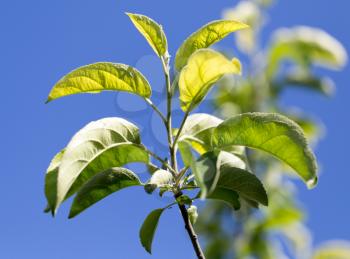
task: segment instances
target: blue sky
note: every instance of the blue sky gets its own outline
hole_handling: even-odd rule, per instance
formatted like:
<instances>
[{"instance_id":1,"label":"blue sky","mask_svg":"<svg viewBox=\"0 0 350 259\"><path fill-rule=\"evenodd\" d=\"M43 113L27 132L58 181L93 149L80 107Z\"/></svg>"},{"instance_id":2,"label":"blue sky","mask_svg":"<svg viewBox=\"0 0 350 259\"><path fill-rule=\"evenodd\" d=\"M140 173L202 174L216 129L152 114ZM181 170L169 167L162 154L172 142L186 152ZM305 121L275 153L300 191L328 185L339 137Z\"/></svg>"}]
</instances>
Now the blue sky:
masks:
<instances>
[{"instance_id":1,"label":"blue sky","mask_svg":"<svg viewBox=\"0 0 350 259\"><path fill-rule=\"evenodd\" d=\"M144 123L143 135L146 143L154 143L153 148L164 151L160 139L165 133L158 130L157 121L143 109L143 104L133 96L127 95L117 96L113 93L75 96L58 100L47 105L43 104L51 87L60 77L72 69L82 65L99 61L112 61L134 65L145 72L154 86L156 97L161 95L160 64L155 60L151 49L144 41L124 14L125 11L144 13L162 23L167 34L170 50L173 54L186 36L208 21L219 18L222 10L237 2L225 0L209 1L159 1L113 0L95 1L91 0L29 1L12 0L0 2L0 26L1 30L0 53L1 116L2 124L0 131L2 136L0 186L1 207L0 220L0 258L9 259L32 258L86 258L150 258L139 245L138 230L144 218L150 210L164 206L167 202L144 194L143 190L136 189L123 191L90 209L74 220L67 220L68 206L63 206L55 220L41 212L46 203L43 193L44 173L52 156L66 144L75 132L90 121L109 116L123 116L140 125ZM350 239L350 208L348 204L349 193L348 152L350 124L348 120L348 99L350 95L348 81L349 67L342 72L327 73L335 79L337 86L336 96L331 99L309 93L287 92L283 98L283 103L292 106L299 106L316 115L327 126L327 135L320 144L316 153L322 166L322 174L317 188L309 192L300 182L299 196L309 211L308 226L312 229L316 244L332 238ZM347 47L350 43L350 36L346 27L350 4L343 0L295 1L280 1L272 10L273 23L267 28L267 34L276 27L304 24L323 28L339 39ZM170 209L162 217L154 243L154 258L193 258L193 253L176 209ZM231 41L224 41L225 47L230 47ZM134 111L128 109L128 104L133 106Z\"/></svg>"}]
</instances>

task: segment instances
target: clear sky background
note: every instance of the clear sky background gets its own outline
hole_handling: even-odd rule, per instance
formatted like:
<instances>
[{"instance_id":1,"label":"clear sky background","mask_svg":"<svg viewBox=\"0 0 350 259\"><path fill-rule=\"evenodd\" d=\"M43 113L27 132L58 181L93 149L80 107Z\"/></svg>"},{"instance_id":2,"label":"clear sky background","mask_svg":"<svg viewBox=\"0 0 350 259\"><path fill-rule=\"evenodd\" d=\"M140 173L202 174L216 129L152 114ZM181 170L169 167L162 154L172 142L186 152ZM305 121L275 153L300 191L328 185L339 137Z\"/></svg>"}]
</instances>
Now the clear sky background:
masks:
<instances>
[{"instance_id":1,"label":"clear sky background","mask_svg":"<svg viewBox=\"0 0 350 259\"><path fill-rule=\"evenodd\" d=\"M219 19L223 9L237 3L229 0L203 1L195 0L160 1L80 0L34 0L28 1L13 0L0 2L0 82L1 92L0 111L1 115L0 184L0 258L5 259L59 259L82 258L86 259L105 258L151 258L139 244L138 235L139 227L149 211L167 204L154 196L145 195L142 189L125 190L106 199L72 220L67 220L68 206L63 206L55 219L41 212L46 204L43 192L44 174L50 160L54 154L66 145L72 135L89 121L110 116L123 116L140 125L145 125L142 131L144 142L154 144L153 149L163 151L161 139L165 135L149 112L136 97L111 93L74 96L58 100L45 106L44 102L51 87L62 75L79 66L98 61L113 61L135 65L145 73L153 85L158 104L162 88L160 63L154 57L151 49L139 34L125 15L125 11L144 13L162 23L167 34L171 53L175 53L176 49L189 34L210 20ZM298 184L300 197L309 211L308 224L314 234L315 244L333 238L350 239L349 174L348 170L349 150L349 105L350 89L348 85L350 72L348 67L342 72L328 73L335 79L337 86L336 97L330 99L310 93L289 91L283 98L283 103L292 106L299 106L316 115L327 126L327 134L318 147L316 154L322 166L322 174L317 188L309 192L303 184ZM350 35L348 29L350 3L344 0L290 1L282 0L272 10L272 22L266 33L277 27L304 24L323 28L339 39L347 48L350 43ZM193 258L193 253L177 209L172 209L163 214L154 242L154 258ZM223 43L225 47L232 47L232 39ZM135 166L135 170L144 170Z\"/></svg>"}]
</instances>

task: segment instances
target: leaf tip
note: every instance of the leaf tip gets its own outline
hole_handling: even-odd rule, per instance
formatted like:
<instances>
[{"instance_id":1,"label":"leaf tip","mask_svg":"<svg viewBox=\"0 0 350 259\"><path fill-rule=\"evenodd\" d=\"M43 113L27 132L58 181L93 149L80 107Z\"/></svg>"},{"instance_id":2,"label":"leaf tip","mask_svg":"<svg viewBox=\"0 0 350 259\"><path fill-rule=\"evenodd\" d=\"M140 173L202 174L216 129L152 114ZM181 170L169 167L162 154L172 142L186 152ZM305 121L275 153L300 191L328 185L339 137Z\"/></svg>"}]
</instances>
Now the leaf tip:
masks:
<instances>
[{"instance_id":1,"label":"leaf tip","mask_svg":"<svg viewBox=\"0 0 350 259\"><path fill-rule=\"evenodd\" d=\"M318 182L318 177L316 176L306 182L306 184L308 188L308 189L312 189L315 188Z\"/></svg>"},{"instance_id":2,"label":"leaf tip","mask_svg":"<svg viewBox=\"0 0 350 259\"><path fill-rule=\"evenodd\" d=\"M238 75L242 75L242 65L239 59L235 58L233 58L232 61L233 65L236 67L237 73Z\"/></svg>"}]
</instances>

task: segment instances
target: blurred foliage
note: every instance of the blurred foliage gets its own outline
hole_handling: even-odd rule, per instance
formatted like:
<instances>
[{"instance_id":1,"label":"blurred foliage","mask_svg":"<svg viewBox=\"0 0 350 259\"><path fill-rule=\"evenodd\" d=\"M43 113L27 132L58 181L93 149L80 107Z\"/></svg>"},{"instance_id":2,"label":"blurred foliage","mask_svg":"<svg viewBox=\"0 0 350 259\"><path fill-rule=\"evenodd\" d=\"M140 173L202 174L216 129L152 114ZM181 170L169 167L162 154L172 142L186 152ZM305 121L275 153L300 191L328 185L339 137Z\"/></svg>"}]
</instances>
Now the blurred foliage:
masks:
<instances>
[{"instance_id":1,"label":"blurred foliage","mask_svg":"<svg viewBox=\"0 0 350 259\"><path fill-rule=\"evenodd\" d=\"M231 77L225 77L221 82L216 93L214 105L220 117L227 118L240 113L253 111L278 112L290 117L300 125L313 145L322 137L323 129L322 125L303 112L297 112L287 107L281 107L279 100L284 90L291 87L298 87L302 90L309 90L322 95L329 96L333 93L334 84L332 80L316 71L315 67L321 66L327 69L341 69L347 61L347 55L345 49L338 41L323 30L304 26L277 29L272 35L267 44L260 46L260 35L268 18L268 10L275 1L267 0L245 0L238 3L235 7L223 11L224 18L239 20L250 25L251 29L237 32L236 37L237 46L242 55L244 76L239 79ZM304 224L305 212L296 197L295 188L290 169L265 154L247 150L249 165L259 178L263 180L269 191L269 206L258 210L253 208L246 203L241 204L242 208L238 211L232 211L227 204L213 201L202 210L195 226L199 233L205 237L207 258L212 259L236 258L240 259L253 258L266 259L277 258L281 259L286 258L341 259L350 258L349 244L342 242L335 242L322 246L315 251L312 245L312 239L308 229ZM246 201L255 207L259 205Z\"/></svg>"}]
</instances>

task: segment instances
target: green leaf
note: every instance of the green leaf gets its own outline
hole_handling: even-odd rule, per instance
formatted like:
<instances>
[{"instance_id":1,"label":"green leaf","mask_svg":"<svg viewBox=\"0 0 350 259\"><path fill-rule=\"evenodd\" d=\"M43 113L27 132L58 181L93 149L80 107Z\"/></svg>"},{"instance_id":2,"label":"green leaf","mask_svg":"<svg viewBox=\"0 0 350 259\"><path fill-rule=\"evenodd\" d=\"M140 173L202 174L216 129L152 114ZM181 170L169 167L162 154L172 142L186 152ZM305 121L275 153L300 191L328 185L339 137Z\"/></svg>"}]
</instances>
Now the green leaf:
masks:
<instances>
[{"instance_id":1,"label":"green leaf","mask_svg":"<svg viewBox=\"0 0 350 259\"><path fill-rule=\"evenodd\" d=\"M119 167L128 163L135 162L139 162L148 163L149 159L149 155L140 143L139 130L135 125L121 118L106 118L90 123L78 132L69 143L64 154L59 168L57 186L57 199L55 211L65 198L73 194L86 182L93 176L110 168L115 167Z\"/></svg>"},{"instance_id":2,"label":"green leaf","mask_svg":"<svg viewBox=\"0 0 350 259\"><path fill-rule=\"evenodd\" d=\"M209 151L210 147L207 147L206 139L210 138L210 134L204 134L202 137L202 132L206 132L210 129L215 127L222 122L222 120L212 115L207 114L203 113L196 113L198 114L193 114L188 117L179 136L178 141L178 147L185 165L186 166L191 166L193 160L194 160L192 152L191 147L195 150L200 154L203 154Z\"/></svg>"},{"instance_id":3,"label":"green leaf","mask_svg":"<svg viewBox=\"0 0 350 259\"><path fill-rule=\"evenodd\" d=\"M324 31L317 28L302 26L291 28L284 28L277 31L274 35L272 46L269 52L268 61L268 74L273 75L277 72L280 62L286 59L290 59L303 66L307 66L311 64L317 64L336 69L342 68L347 63L347 54L345 49L339 41Z\"/></svg>"},{"instance_id":4,"label":"green leaf","mask_svg":"<svg viewBox=\"0 0 350 259\"><path fill-rule=\"evenodd\" d=\"M239 196L237 192L229 189L223 188L217 186L215 190L210 194L207 197L207 199L211 199L223 201L224 202L231 206L233 209L238 210L240 209L241 205L240 206Z\"/></svg>"},{"instance_id":5,"label":"green leaf","mask_svg":"<svg viewBox=\"0 0 350 259\"><path fill-rule=\"evenodd\" d=\"M155 232L157 228L160 217L164 210L163 208L161 209L157 209L153 211L146 217L145 221L144 221L139 234L141 243L147 252L151 254L152 244Z\"/></svg>"},{"instance_id":6,"label":"green leaf","mask_svg":"<svg viewBox=\"0 0 350 259\"><path fill-rule=\"evenodd\" d=\"M167 40L162 28L163 27L150 18L144 15L136 14L126 13L129 17L135 26L138 30L145 38L157 55L160 57L164 56L167 52Z\"/></svg>"},{"instance_id":7,"label":"green leaf","mask_svg":"<svg viewBox=\"0 0 350 259\"><path fill-rule=\"evenodd\" d=\"M156 171L152 174L152 175L150 179L145 186L145 191L150 194L151 193L157 188L158 188L170 185L173 181L173 176L170 172L166 170L161 169Z\"/></svg>"},{"instance_id":8,"label":"green leaf","mask_svg":"<svg viewBox=\"0 0 350 259\"><path fill-rule=\"evenodd\" d=\"M191 144L186 141L180 141L182 142L178 142L178 148L181 155L181 157L185 166L191 166L193 162L195 159L191 149Z\"/></svg>"},{"instance_id":9,"label":"green leaf","mask_svg":"<svg viewBox=\"0 0 350 259\"><path fill-rule=\"evenodd\" d=\"M196 114L191 114L187 119L179 136L179 142L183 139L194 137L195 137L203 131L209 128L215 127L219 125L222 121L222 120L212 115L203 113L194 113Z\"/></svg>"},{"instance_id":10,"label":"green leaf","mask_svg":"<svg viewBox=\"0 0 350 259\"><path fill-rule=\"evenodd\" d=\"M45 212L50 212L50 210L52 214L54 214L55 204L56 204L57 192L57 180L59 167L61 163L62 157L64 153L64 149L57 154L55 156L52 160L47 170L45 178L45 194L48 204L46 210L45 208Z\"/></svg>"},{"instance_id":11,"label":"green leaf","mask_svg":"<svg viewBox=\"0 0 350 259\"><path fill-rule=\"evenodd\" d=\"M83 93L98 93L102 91L123 91L133 93L145 98L151 97L151 88L146 78L136 69L130 66L123 64L104 62L100 62L98 63L92 64L81 67L69 73L59 80L52 89L48 97L47 102L51 101L58 98L74 94Z\"/></svg>"},{"instance_id":12,"label":"green leaf","mask_svg":"<svg viewBox=\"0 0 350 259\"><path fill-rule=\"evenodd\" d=\"M219 154L218 157L218 166L220 166L220 168L227 168L232 167L241 169L246 170L247 168L246 162L239 156L231 151L230 152L222 150Z\"/></svg>"},{"instance_id":13,"label":"green leaf","mask_svg":"<svg viewBox=\"0 0 350 259\"><path fill-rule=\"evenodd\" d=\"M260 203L266 206L268 205L268 198L264 187L259 179L255 175L244 169L245 163L239 160L239 158L234 155L227 152L222 151L219 155L218 162L220 169L220 176L217 183L217 187L231 190L236 191L239 195L243 197ZM238 165L238 167L235 166Z\"/></svg>"},{"instance_id":14,"label":"green leaf","mask_svg":"<svg viewBox=\"0 0 350 259\"><path fill-rule=\"evenodd\" d=\"M281 115L265 113L247 113L235 116L221 123L214 131L212 142L213 146L219 148L235 145L244 146L265 151L273 155L287 164L296 171L299 176L305 181L310 188L316 185L317 181L317 167L315 157L308 145L301 128L296 123Z\"/></svg>"},{"instance_id":15,"label":"green leaf","mask_svg":"<svg viewBox=\"0 0 350 259\"><path fill-rule=\"evenodd\" d=\"M119 168L115 167L117 168L112 168L98 174L91 178L78 192L74 200L70 211L69 218L72 218L79 214L83 211L107 196L111 194L127 187L136 186L140 186L141 183L138 177L131 171L127 169L123 168Z\"/></svg>"},{"instance_id":16,"label":"green leaf","mask_svg":"<svg viewBox=\"0 0 350 259\"><path fill-rule=\"evenodd\" d=\"M218 20L209 23L205 25L198 30L192 34L186 39L178 50L176 54L175 61L175 68L179 71L186 65L189 58L195 51L203 48L207 48L224 38L228 35L238 30L248 28L249 26L243 23L237 21L229 20Z\"/></svg>"},{"instance_id":17,"label":"green leaf","mask_svg":"<svg viewBox=\"0 0 350 259\"><path fill-rule=\"evenodd\" d=\"M220 53L210 49L200 49L191 55L186 66L181 71L179 79L179 87L181 106L182 110L188 112L194 109L204 98L214 84L226 74L240 74L241 68L239 61L237 59L229 60Z\"/></svg>"}]
</instances>

